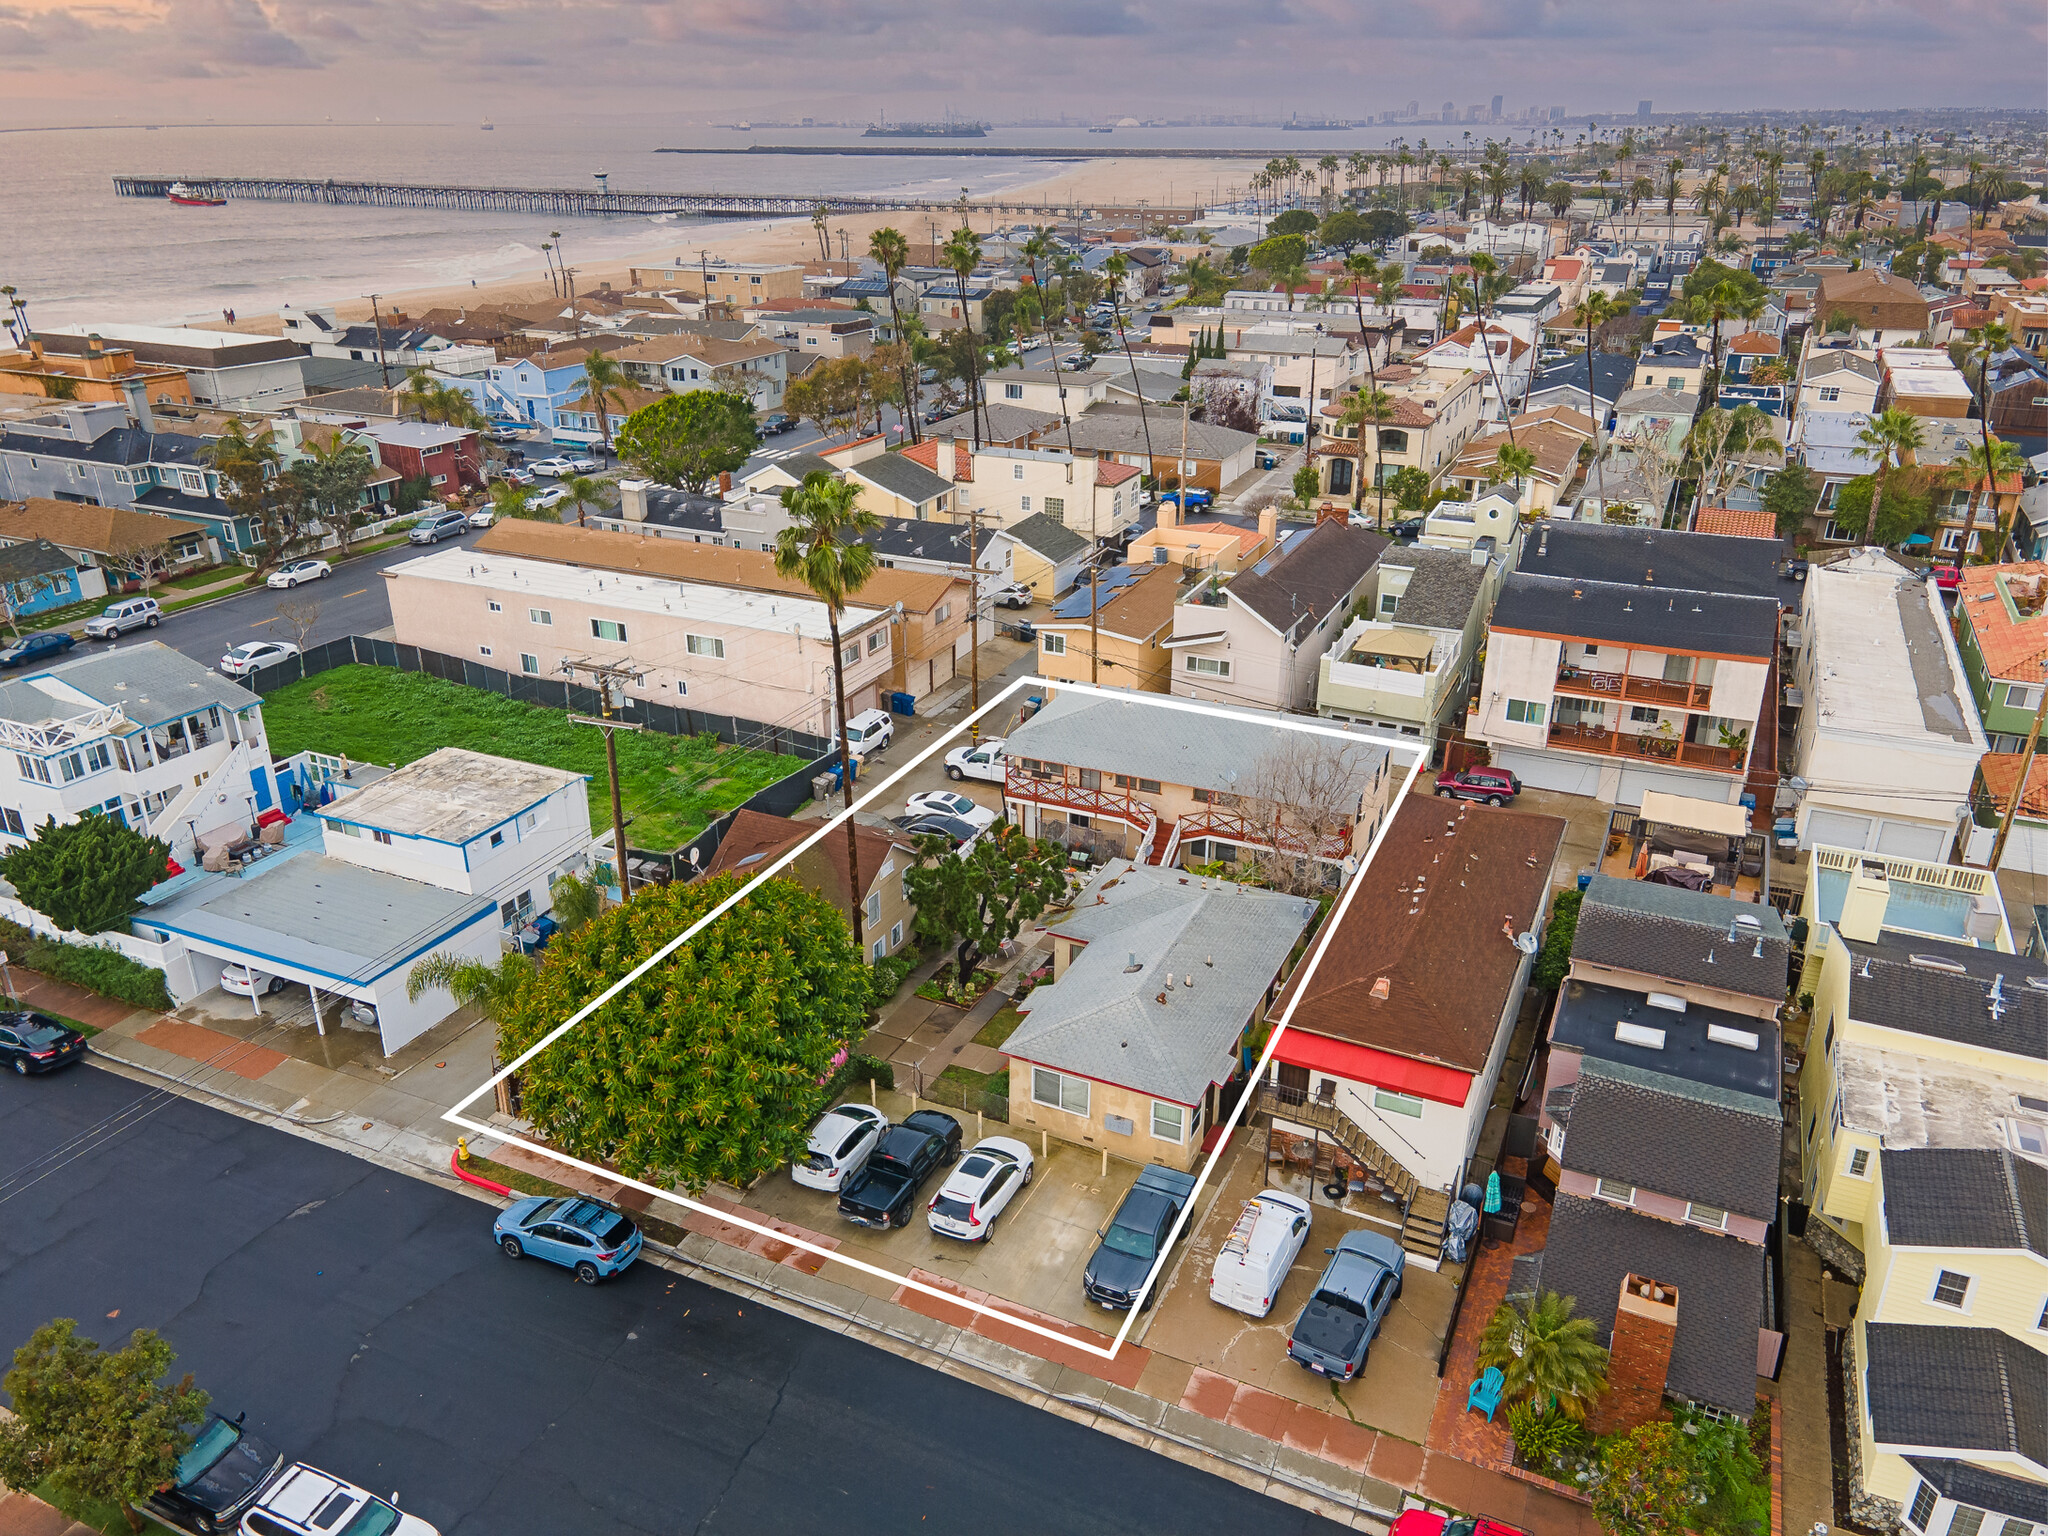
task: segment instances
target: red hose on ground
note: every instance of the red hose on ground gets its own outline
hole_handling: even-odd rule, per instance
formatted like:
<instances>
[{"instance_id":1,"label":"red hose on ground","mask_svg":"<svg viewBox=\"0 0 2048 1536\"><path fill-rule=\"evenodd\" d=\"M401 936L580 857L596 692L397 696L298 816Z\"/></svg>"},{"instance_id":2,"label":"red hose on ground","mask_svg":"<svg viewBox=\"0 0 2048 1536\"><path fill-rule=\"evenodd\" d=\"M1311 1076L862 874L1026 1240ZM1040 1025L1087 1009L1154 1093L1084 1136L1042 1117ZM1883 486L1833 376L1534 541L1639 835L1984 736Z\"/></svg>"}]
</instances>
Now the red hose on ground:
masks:
<instances>
[{"instance_id":1,"label":"red hose on ground","mask_svg":"<svg viewBox=\"0 0 2048 1536\"><path fill-rule=\"evenodd\" d=\"M460 1150L451 1151L451 1169L460 1178L466 1182L483 1188L497 1195L508 1196L514 1194L511 1189L494 1181L488 1180L467 1172L461 1165Z\"/></svg>"}]
</instances>

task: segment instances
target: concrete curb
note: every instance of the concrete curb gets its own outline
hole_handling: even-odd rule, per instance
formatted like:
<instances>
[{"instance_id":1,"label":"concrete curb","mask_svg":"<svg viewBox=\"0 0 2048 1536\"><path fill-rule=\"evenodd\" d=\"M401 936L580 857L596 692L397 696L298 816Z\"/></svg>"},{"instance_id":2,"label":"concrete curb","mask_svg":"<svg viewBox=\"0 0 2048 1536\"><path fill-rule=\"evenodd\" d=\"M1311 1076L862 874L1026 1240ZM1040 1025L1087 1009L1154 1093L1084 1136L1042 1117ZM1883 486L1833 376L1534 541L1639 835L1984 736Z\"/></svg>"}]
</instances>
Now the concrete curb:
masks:
<instances>
[{"instance_id":1,"label":"concrete curb","mask_svg":"<svg viewBox=\"0 0 2048 1536\"><path fill-rule=\"evenodd\" d=\"M115 1064L128 1071L143 1073L187 1092L205 1094L248 1111L298 1127L313 1128L329 1124L348 1117L345 1111L317 1120L308 1120L279 1109L165 1072L96 1046L91 1046L88 1058Z\"/></svg>"}]
</instances>

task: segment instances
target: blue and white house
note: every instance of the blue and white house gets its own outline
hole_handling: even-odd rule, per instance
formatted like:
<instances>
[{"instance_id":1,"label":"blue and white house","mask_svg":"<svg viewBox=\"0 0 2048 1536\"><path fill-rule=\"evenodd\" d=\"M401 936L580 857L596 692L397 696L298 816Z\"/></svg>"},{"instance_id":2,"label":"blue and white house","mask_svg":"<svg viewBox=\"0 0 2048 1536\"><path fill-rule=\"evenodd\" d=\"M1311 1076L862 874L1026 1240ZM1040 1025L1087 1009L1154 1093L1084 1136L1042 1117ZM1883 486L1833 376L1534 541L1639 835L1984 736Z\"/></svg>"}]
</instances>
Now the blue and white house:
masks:
<instances>
[{"instance_id":1,"label":"blue and white house","mask_svg":"<svg viewBox=\"0 0 2048 1536\"><path fill-rule=\"evenodd\" d=\"M449 382L465 389L489 416L554 429L558 410L581 397L588 388L582 367L594 348L576 346L540 353L492 366L480 376L463 379L451 378Z\"/></svg>"}]
</instances>

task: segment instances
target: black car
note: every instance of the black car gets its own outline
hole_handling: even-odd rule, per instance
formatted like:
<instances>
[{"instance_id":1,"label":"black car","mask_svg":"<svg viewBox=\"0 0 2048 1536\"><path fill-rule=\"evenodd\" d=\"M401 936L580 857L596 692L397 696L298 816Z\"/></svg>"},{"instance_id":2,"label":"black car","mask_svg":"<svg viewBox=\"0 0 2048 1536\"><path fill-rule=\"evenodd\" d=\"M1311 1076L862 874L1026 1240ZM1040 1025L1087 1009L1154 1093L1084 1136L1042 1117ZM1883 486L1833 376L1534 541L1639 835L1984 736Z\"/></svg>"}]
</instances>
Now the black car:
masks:
<instances>
[{"instance_id":1,"label":"black car","mask_svg":"<svg viewBox=\"0 0 2048 1536\"><path fill-rule=\"evenodd\" d=\"M882 1229L904 1226L910 1221L920 1187L936 1168L956 1162L962 1149L962 1127L953 1117L933 1110L917 1110L885 1134L864 1167L843 1189L837 1205L841 1214L861 1225Z\"/></svg>"},{"instance_id":2,"label":"black car","mask_svg":"<svg viewBox=\"0 0 2048 1536\"><path fill-rule=\"evenodd\" d=\"M794 429L796 423L788 414L780 412L774 412L761 419L758 425L759 435L763 437L780 434Z\"/></svg>"},{"instance_id":3,"label":"black car","mask_svg":"<svg viewBox=\"0 0 2048 1536\"><path fill-rule=\"evenodd\" d=\"M0 652L0 668L14 668L48 657L60 655L74 647L76 641L70 633L61 630L28 634Z\"/></svg>"},{"instance_id":4,"label":"black car","mask_svg":"<svg viewBox=\"0 0 2048 1536\"><path fill-rule=\"evenodd\" d=\"M1411 543L1420 537L1424 526L1424 518L1407 518L1389 524L1386 531L1398 542Z\"/></svg>"},{"instance_id":5,"label":"black car","mask_svg":"<svg viewBox=\"0 0 2048 1536\"><path fill-rule=\"evenodd\" d=\"M19 1075L49 1071L84 1058L88 1051L86 1037L81 1033L45 1015L29 1012L0 1013L0 1062Z\"/></svg>"},{"instance_id":6,"label":"black car","mask_svg":"<svg viewBox=\"0 0 2048 1536\"><path fill-rule=\"evenodd\" d=\"M151 1514L184 1530L207 1534L233 1531L241 1517L284 1466L284 1456L273 1447L244 1429L245 1413L232 1421L215 1414L196 1432L191 1448L180 1458L172 1482L151 1494L147 1502Z\"/></svg>"}]
</instances>

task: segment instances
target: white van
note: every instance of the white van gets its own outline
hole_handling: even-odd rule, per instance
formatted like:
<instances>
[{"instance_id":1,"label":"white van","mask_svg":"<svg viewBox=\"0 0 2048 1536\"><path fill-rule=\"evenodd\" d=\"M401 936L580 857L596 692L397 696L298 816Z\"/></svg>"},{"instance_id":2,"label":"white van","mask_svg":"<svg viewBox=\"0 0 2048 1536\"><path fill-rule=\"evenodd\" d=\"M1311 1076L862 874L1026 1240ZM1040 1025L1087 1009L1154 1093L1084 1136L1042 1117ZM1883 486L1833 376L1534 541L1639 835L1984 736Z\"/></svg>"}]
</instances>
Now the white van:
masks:
<instances>
[{"instance_id":1,"label":"white van","mask_svg":"<svg viewBox=\"0 0 2048 1536\"><path fill-rule=\"evenodd\" d=\"M1247 1202L1217 1256L1210 1281L1212 1301L1261 1319L1271 1310L1289 1271L1307 1240L1312 1213L1308 1201L1287 1192L1268 1189Z\"/></svg>"}]
</instances>

